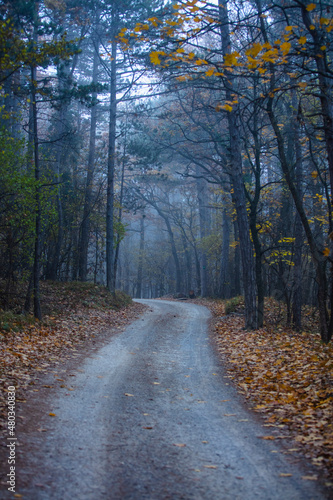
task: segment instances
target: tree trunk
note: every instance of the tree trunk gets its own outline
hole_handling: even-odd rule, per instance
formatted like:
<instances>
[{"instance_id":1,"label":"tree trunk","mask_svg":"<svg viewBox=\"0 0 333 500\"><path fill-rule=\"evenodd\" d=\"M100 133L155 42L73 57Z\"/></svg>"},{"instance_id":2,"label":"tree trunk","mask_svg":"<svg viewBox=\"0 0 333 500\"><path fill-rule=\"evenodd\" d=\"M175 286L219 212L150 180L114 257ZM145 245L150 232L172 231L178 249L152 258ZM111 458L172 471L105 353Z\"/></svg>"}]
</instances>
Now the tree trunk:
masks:
<instances>
[{"instance_id":1,"label":"tree trunk","mask_svg":"<svg viewBox=\"0 0 333 500\"><path fill-rule=\"evenodd\" d=\"M35 243L34 254L33 277L34 316L41 321L42 317L40 299L40 275L41 241L41 212L40 189L40 174L39 155L38 132L37 106L36 97L37 68L34 64L31 68L31 86L32 106L33 128L34 158L34 167L36 185L35 190L36 215L35 218ZM38 35L38 11L39 5L37 1L35 4L34 19L34 43L37 43Z\"/></svg>"},{"instance_id":2,"label":"tree trunk","mask_svg":"<svg viewBox=\"0 0 333 500\"><path fill-rule=\"evenodd\" d=\"M125 170L126 162L127 137L127 130L125 129L123 156L121 174L121 181L120 190L119 203L118 220L118 224L121 224L122 218L122 209L124 189ZM118 229L115 248L114 267L114 276L117 277L117 271L119 256L119 254L121 239L120 231Z\"/></svg>"},{"instance_id":3,"label":"tree trunk","mask_svg":"<svg viewBox=\"0 0 333 500\"><path fill-rule=\"evenodd\" d=\"M91 110L89 147L87 173L83 217L80 234L79 253L78 262L79 260L79 278L82 282L87 280L88 252L90 229L90 217L92 205L92 192L95 167L96 130L97 126L97 104L94 104ZM94 52L92 78L92 83L97 85L98 81L99 51L99 39L97 36L94 42ZM93 100L97 100L97 93L93 91L92 96Z\"/></svg>"},{"instance_id":4,"label":"tree trunk","mask_svg":"<svg viewBox=\"0 0 333 500\"><path fill-rule=\"evenodd\" d=\"M181 268L175 243L173 234L170 222L167 216L166 216L159 211L160 214L163 218L165 222L167 229L168 232L171 249L172 254L175 265L176 273L176 293L184 292L183 288L182 287L182 277Z\"/></svg>"},{"instance_id":5,"label":"tree trunk","mask_svg":"<svg viewBox=\"0 0 333 500\"><path fill-rule=\"evenodd\" d=\"M330 177L331 197L333 194L333 108L332 104L333 88L333 82L331 69L326 50L322 51L321 47L323 44L322 37L319 30L317 28L313 29L313 23L310 12L307 9L306 3L300 5L301 7L303 20L306 27L313 40L313 54L316 62L319 85L321 109L323 118L324 132L329 170ZM333 198L331 201L333 205Z\"/></svg>"},{"instance_id":6,"label":"tree trunk","mask_svg":"<svg viewBox=\"0 0 333 500\"><path fill-rule=\"evenodd\" d=\"M114 257L114 183L115 165L116 143L116 122L117 100L116 96L117 74L116 62L117 50L117 42L114 34L112 38L111 61L110 96L109 138L108 157L107 192L106 232L106 267L107 287L111 293L115 293ZM117 24L116 19L118 17L114 13L112 17L114 32L115 32Z\"/></svg>"},{"instance_id":7,"label":"tree trunk","mask_svg":"<svg viewBox=\"0 0 333 500\"><path fill-rule=\"evenodd\" d=\"M303 234L302 223L299 215L296 211L295 220L294 271L294 283L292 308L293 320L292 318L293 325L296 330L301 330L302 322L302 252L304 235ZM294 127L295 161L296 159L295 170L295 179L296 189L300 198L303 199L302 188L302 177L303 173L302 164L302 154L300 140L300 127L299 123L300 117L295 114ZM295 95L293 108L296 109L297 101L296 103Z\"/></svg>"},{"instance_id":8,"label":"tree trunk","mask_svg":"<svg viewBox=\"0 0 333 500\"><path fill-rule=\"evenodd\" d=\"M245 307L245 327L248 329L257 329L256 285L255 270L249 224L247 213L242 167L242 160L241 141L238 120L237 109L234 107L231 111L227 113L230 141L230 175L233 187L234 193L233 192L237 216L237 222L239 231L240 249L242 261L242 267ZM226 0L219 0L219 9L221 25L221 36L223 57L230 53L231 47L228 13ZM232 102L234 93L233 86L233 76L231 72L226 71L225 90L226 96L226 100Z\"/></svg>"},{"instance_id":9,"label":"tree trunk","mask_svg":"<svg viewBox=\"0 0 333 500\"><path fill-rule=\"evenodd\" d=\"M142 298L142 291L143 271L144 249L145 234L144 230L144 226L145 214L143 214L141 219L140 222L140 240L139 253L138 270L137 279L136 294L136 298Z\"/></svg>"},{"instance_id":10,"label":"tree trunk","mask_svg":"<svg viewBox=\"0 0 333 500\"><path fill-rule=\"evenodd\" d=\"M199 252L201 284L201 297L207 297L208 293L208 265L207 254L205 246L206 245L205 238L207 237L208 233L209 222L207 206L208 202L208 194L207 183L203 176L203 172L197 164L196 169L196 177L197 193L199 209L200 238L200 250Z\"/></svg>"},{"instance_id":11,"label":"tree trunk","mask_svg":"<svg viewBox=\"0 0 333 500\"><path fill-rule=\"evenodd\" d=\"M224 299L229 298L230 294L230 281L229 258L230 236L230 218L226 208L224 208L222 215L223 219L222 224L222 243L221 262L219 282L219 296Z\"/></svg>"}]
</instances>

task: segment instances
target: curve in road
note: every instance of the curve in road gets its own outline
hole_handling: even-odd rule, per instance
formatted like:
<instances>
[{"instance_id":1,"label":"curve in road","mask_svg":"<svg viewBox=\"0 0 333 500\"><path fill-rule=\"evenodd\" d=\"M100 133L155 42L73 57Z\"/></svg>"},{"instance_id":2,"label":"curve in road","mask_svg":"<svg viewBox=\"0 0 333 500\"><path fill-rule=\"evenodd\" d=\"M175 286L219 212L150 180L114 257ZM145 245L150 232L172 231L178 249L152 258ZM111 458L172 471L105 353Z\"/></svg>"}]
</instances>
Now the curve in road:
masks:
<instances>
[{"instance_id":1,"label":"curve in road","mask_svg":"<svg viewBox=\"0 0 333 500\"><path fill-rule=\"evenodd\" d=\"M112 338L109 344L87 359L70 381L73 391L60 391L49 403L49 409L57 415L53 419L45 415L45 422L36 423L35 431L21 436L21 450L28 449L30 456L21 461L27 464L18 471L19 492L24 498L36 500L162 499L285 500L304 500L328 498L315 482L300 479L306 472L282 453L275 443L258 439L267 433L258 420L246 410L219 363L208 336L209 311L205 308L191 303L154 300L140 300L150 308L141 318L133 323L122 333ZM48 430L42 436L36 429L46 425Z\"/></svg>"}]
</instances>

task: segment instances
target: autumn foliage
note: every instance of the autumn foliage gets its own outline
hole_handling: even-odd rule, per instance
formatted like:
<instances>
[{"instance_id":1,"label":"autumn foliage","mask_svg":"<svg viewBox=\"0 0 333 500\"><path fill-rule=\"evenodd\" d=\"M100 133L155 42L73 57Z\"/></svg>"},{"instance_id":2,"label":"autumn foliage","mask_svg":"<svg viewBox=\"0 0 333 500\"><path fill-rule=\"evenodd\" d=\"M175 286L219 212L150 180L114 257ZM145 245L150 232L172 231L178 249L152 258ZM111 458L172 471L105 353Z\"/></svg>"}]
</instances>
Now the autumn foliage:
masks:
<instances>
[{"instance_id":1,"label":"autumn foliage","mask_svg":"<svg viewBox=\"0 0 333 500\"><path fill-rule=\"evenodd\" d=\"M324 471L333 477L333 438L332 415L333 385L333 349L331 345L326 345L321 342L315 332L309 330L297 333L277 322L276 305L272 300L268 302L267 321L265 327L255 332L244 331L244 317L236 314L224 315L224 303L216 301L209 305L216 317L215 327L218 350L232 380L236 383L239 391L246 399L253 410L260 413L264 419L267 432L266 439L277 440L290 436L295 440L294 452L299 452L311 459L312 463L318 467L318 471Z\"/></svg>"}]
</instances>

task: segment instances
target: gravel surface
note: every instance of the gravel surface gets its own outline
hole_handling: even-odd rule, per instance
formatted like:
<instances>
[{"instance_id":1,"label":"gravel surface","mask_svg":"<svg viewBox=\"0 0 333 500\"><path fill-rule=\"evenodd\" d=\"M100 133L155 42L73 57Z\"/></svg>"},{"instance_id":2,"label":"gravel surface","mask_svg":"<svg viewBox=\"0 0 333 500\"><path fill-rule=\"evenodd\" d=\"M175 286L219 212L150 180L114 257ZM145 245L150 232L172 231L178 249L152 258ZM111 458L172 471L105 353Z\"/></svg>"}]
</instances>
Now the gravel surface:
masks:
<instances>
[{"instance_id":1,"label":"gravel surface","mask_svg":"<svg viewBox=\"0 0 333 500\"><path fill-rule=\"evenodd\" d=\"M18 431L19 446L16 493L29 500L171 499L244 500L304 500L329 498L328 493L321 489L318 482L301 478L312 474L283 452L289 447L286 442L283 449L275 442L259 438L270 433L257 417L247 411L220 365L208 334L209 311L204 307L186 302L139 300L150 309L122 333L110 339L110 343L88 357L58 384L64 385L41 402L41 394L35 396L35 414ZM4 491L2 498L14 498L11 493Z\"/></svg>"}]
</instances>

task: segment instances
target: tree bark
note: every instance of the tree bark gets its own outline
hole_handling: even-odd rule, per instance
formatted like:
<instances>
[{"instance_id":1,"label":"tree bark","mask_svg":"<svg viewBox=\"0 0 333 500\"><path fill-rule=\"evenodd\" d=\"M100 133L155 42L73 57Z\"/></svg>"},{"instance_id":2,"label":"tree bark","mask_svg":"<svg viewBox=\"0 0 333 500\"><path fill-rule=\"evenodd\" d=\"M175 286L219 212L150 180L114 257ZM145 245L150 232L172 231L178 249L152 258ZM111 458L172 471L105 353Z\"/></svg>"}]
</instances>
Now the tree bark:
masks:
<instances>
[{"instance_id":1,"label":"tree bark","mask_svg":"<svg viewBox=\"0 0 333 500\"><path fill-rule=\"evenodd\" d=\"M197 193L199 209L200 238L201 239L199 252L201 284L201 297L207 297L208 293L208 264L207 253L205 247L205 239L208 234L208 229L209 223L207 209L208 200L208 196L207 183L203 177L203 173L200 167L196 164L196 177Z\"/></svg>"},{"instance_id":2,"label":"tree bark","mask_svg":"<svg viewBox=\"0 0 333 500\"><path fill-rule=\"evenodd\" d=\"M144 213L140 221L140 242L139 251L138 270L137 279L136 294L136 298L142 298L142 288L143 272L144 248L145 234L144 229L145 229L144 225L145 215Z\"/></svg>"},{"instance_id":3,"label":"tree bark","mask_svg":"<svg viewBox=\"0 0 333 500\"><path fill-rule=\"evenodd\" d=\"M246 203L242 167L242 160L241 141L238 120L237 108L234 106L232 110L227 113L230 141L230 175L234 191L233 195L237 214L237 222L239 231L240 249L242 261L242 268L245 306L245 328L250 329L257 329L256 283L254 261ZM227 0L219 0L219 8L221 27L222 52L224 57L230 52L231 46L227 5ZM232 102L234 93L233 84L234 79L232 73L226 70L225 88L226 100Z\"/></svg>"},{"instance_id":4,"label":"tree bark","mask_svg":"<svg viewBox=\"0 0 333 500\"><path fill-rule=\"evenodd\" d=\"M224 299L229 298L230 292L230 281L229 258L230 236L230 218L226 208L224 208L222 215L223 218L222 223L222 243L221 262L219 282L219 296Z\"/></svg>"},{"instance_id":5,"label":"tree bark","mask_svg":"<svg viewBox=\"0 0 333 500\"><path fill-rule=\"evenodd\" d=\"M106 223L106 267L107 287L111 293L115 293L114 257L114 185L115 165L116 143L116 122L117 100L116 94L117 76L116 60L117 54L117 42L115 36L115 32L117 24L117 15L113 13L112 20L114 30L114 34L112 38L111 61L110 95L109 137L107 175L107 200Z\"/></svg>"},{"instance_id":6,"label":"tree bark","mask_svg":"<svg viewBox=\"0 0 333 500\"><path fill-rule=\"evenodd\" d=\"M90 229L90 217L92 205L92 192L95 167L96 132L97 124L97 103L91 108L90 130L89 147L87 173L83 217L80 234L79 253L79 280L83 281L87 281L88 252ZM99 40L97 36L94 45L94 52L92 78L92 83L97 85L98 81L99 51ZM97 93L93 91L92 97L95 101L97 98Z\"/></svg>"},{"instance_id":7,"label":"tree bark","mask_svg":"<svg viewBox=\"0 0 333 500\"><path fill-rule=\"evenodd\" d=\"M295 218L295 223L294 268L294 283L292 308L293 320L292 318L293 325L296 330L301 330L302 324L302 260L303 238L304 238L302 224L299 214L296 211ZM299 114L294 113L294 130L295 158L295 179L296 189L300 198L303 199L302 188L302 178L303 174L302 161L302 155L300 139L300 126L299 122L300 118ZM297 105L296 96L294 96L294 103L293 107L296 111Z\"/></svg>"},{"instance_id":8,"label":"tree bark","mask_svg":"<svg viewBox=\"0 0 333 500\"><path fill-rule=\"evenodd\" d=\"M38 131L37 106L36 99L37 73L36 65L31 65L31 87L32 107L33 129L34 161L35 183L36 181L35 194L36 211L35 220L35 243L34 254L33 277L34 316L41 321L42 317L40 299L40 268L41 246L41 212L40 189L40 173L39 154ZM36 1L34 8L34 31L33 40L36 45L38 39L38 13L39 5Z\"/></svg>"}]
</instances>

